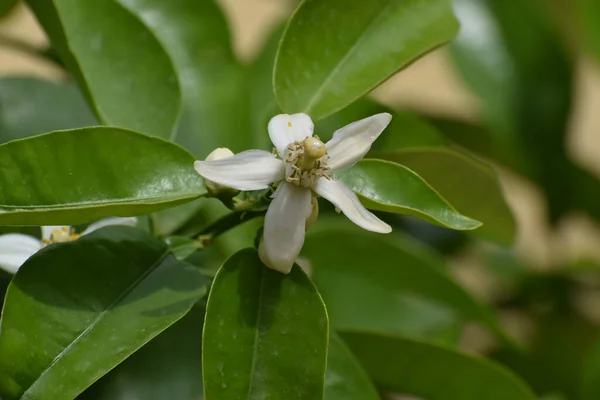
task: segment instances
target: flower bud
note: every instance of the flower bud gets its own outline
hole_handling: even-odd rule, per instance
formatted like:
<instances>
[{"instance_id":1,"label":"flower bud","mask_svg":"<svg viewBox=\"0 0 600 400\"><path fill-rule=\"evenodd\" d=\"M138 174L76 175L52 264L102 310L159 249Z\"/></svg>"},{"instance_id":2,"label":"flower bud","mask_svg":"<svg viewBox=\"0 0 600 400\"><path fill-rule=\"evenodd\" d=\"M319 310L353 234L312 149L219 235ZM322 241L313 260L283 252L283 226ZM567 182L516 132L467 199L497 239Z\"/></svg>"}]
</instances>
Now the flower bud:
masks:
<instances>
[{"instance_id":1,"label":"flower bud","mask_svg":"<svg viewBox=\"0 0 600 400\"><path fill-rule=\"evenodd\" d=\"M224 186L209 180L205 178L205 184L210 195L216 197L228 197L230 198L236 195L238 192L237 190ZM230 149L226 148L217 148L208 155L205 160L208 161L214 161L227 158L234 156L234 153Z\"/></svg>"},{"instance_id":2,"label":"flower bud","mask_svg":"<svg viewBox=\"0 0 600 400\"><path fill-rule=\"evenodd\" d=\"M313 195L311 200L312 210L310 215L305 221L305 230L308 231L309 229L314 223L317 219L319 212L319 208L317 198Z\"/></svg>"}]
</instances>

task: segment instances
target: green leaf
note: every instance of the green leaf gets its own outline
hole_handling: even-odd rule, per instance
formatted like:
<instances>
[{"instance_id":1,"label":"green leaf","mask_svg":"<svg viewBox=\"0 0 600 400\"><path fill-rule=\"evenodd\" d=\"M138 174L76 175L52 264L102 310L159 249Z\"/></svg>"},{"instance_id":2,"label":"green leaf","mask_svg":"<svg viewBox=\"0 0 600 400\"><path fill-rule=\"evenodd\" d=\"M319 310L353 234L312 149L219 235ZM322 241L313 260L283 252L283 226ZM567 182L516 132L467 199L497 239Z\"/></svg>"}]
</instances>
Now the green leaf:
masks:
<instances>
[{"instance_id":1,"label":"green leaf","mask_svg":"<svg viewBox=\"0 0 600 400\"><path fill-rule=\"evenodd\" d=\"M378 386L388 390L415 395L431 400L536 400L535 396L523 381L498 364L441 347L400 337L382 336L371 334L345 333L342 337Z\"/></svg>"},{"instance_id":2,"label":"green leaf","mask_svg":"<svg viewBox=\"0 0 600 400\"><path fill-rule=\"evenodd\" d=\"M252 136L247 134L248 126L247 94L245 90L244 71L235 58L231 47L228 29L224 15L213 0L175 0L171 1L155 0L117 0L124 6L146 23L163 44L171 57L179 76L183 97L183 110L182 123L177 136L177 142L184 146L196 156L202 159L216 147L228 147L236 153L251 148Z\"/></svg>"},{"instance_id":3,"label":"green leaf","mask_svg":"<svg viewBox=\"0 0 600 400\"><path fill-rule=\"evenodd\" d=\"M14 77L0 79L0 143L6 142L56 130L69 129L97 125L96 120L88 108L83 98L75 85L68 83L57 84L33 78Z\"/></svg>"},{"instance_id":4,"label":"green leaf","mask_svg":"<svg viewBox=\"0 0 600 400\"><path fill-rule=\"evenodd\" d=\"M429 51L451 40L459 30L449 0L377 0L366 2L359 0L304 0L289 22L279 49L274 69L274 87L277 100L283 111L288 113L305 112L317 121L345 107L367 93L395 73Z\"/></svg>"},{"instance_id":5,"label":"green leaf","mask_svg":"<svg viewBox=\"0 0 600 400\"><path fill-rule=\"evenodd\" d=\"M4 400L22 399L58 399L73 398L155 336L186 314L190 308L206 291L206 283L197 269L174 259L164 243L136 229L124 227L109 227L92 233L72 242L48 246L29 259L20 269L9 287L2 314L0 329L0 394Z\"/></svg>"},{"instance_id":6,"label":"green leaf","mask_svg":"<svg viewBox=\"0 0 600 400\"><path fill-rule=\"evenodd\" d=\"M392 120L383 133L373 144L371 152L418 147L434 147L446 145L446 139L433 126L412 114L404 111L394 111L382 105L370 100L361 100L354 103L316 124L315 131L323 141L331 139L335 131L355 121L380 113L386 112L392 114Z\"/></svg>"},{"instance_id":7,"label":"green leaf","mask_svg":"<svg viewBox=\"0 0 600 400\"><path fill-rule=\"evenodd\" d=\"M109 127L96 127L65 131L58 131L0 145L0 179L3 183L0 189L0 225L74 225L109 216L125 216L138 215L158 210L192 200L206 193L203 182L193 168L193 157L175 144L135 132Z\"/></svg>"},{"instance_id":8,"label":"green leaf","mask_svg":"<svg viewBox=\"0 0 600 400\"><path fill-rule=\"evenodd\" d=\"M313 266L313 278L326 304L332 327L338 330L369 331L394 334L440 341L447 343L453 338L451 334L458 318L480 321L502 337L502 333L494 316L487 307L479 303L467 292L452 280L444 270L443 259L437 254L412 239L397 232L387 235L370 233L346 223L336 223L330 219L323 218L308 232L302 254Z\"/></svg>"},{"instance_id":9,"label":"green leaf","mask_svg":"<svg viewBox=\"0 0 600 400\"><path fill-rule=\"evenodd\" d=\"M14 8L18 2L18 0L0 0L0 18L2 18L8 15Z\"/></svg>"},{"instance_id":10,"label":"green leaf","mask_svg":"<svg viewBox=\"0 0 600 400\"><path fill-rule=\"evenodd\" d=\"M494 171L489 167L466 154L451 149L439 148L425 148L421 149L406 149L401 151L386 153L377 153L376 156L405 165L423 178L441 195L460 211L466 213L484 224L472 234L504 245L512 245L516 232L516 224L511 211L506 202L498 179Z\"/></svg>"},{"instance_id":11,"label":"green leaf","mask_svg":"<svg viewBox=\"0 0 600 400\"><path fill-rule=\"evenodd\" d=\"M176 126L180 114L181 96L176 73L169 57L157 39L145 25L115 0L80 1L76 0L27 0L58 53L85 92L90 104L100 121L106 124L136 130L164 138L170 138Z\"/></svg>"},{"instance_id":12,"label":"green leaf","mask_svg":"<svg viewBox=\"0 0 600 400\"><path fill-rule=\"evenodd\" d=\"M328 351L327 371L324 400L380 400L380 396L361 365L344 343L333 331L330 337Z\"/></svg>"},{"instance_id":13,"label":"green leaf","mask_svg":"<svg viewBox=\"0 0 600 400\"><path fill-rule=\"evenodd\" d=\"M76 399L81 400L130 400L134 399L147 400L184 400L201 399L203 395L201 360L201 340L204 315L204 308L198 307L193 307L190 312L147 344L102 378Z\"/></svg>"},{"instance_id":14,"label":"green leaf","mask_svg":"<svg viewBox=\"0 0 600 400\"><path fill-rule=\"evenodd\" d=\"M313 400L322 398L327 355L328 323L325 307L316 289L299 267L295 266L288 276L264 267L254 249L246 249L229 258L216 275L209 295L203 338L203 372L206 400L272 398L278 398L285 393L297 399Z\"/></svg>"},{"instance_id":15,"label":"green leaf","mask_svg":"<svg viewBox=\"0 0 600 400\"><path fill-rule=\"evenodd\" d=\"M458 230L470 230L480 227L481 223L459 213L422 178L414 172L400 164L379 160L363 160L350 169L335 174L335 179L339 179L359 195L365 207L375 210L410 215L441 226Z\"/></svg>"},{"instance_id":16,"label":"green leaf","mask_svg":"<svg viewBox=\"0 0 600 400\"><path fill-rule=\"evenodd\" d=\"M578 0L575 2L578 15L578 22L583 27L584 39L585 43L588 47L596 56L600 61L600 4L594 0Z\"/></svg>"}]
</instances>

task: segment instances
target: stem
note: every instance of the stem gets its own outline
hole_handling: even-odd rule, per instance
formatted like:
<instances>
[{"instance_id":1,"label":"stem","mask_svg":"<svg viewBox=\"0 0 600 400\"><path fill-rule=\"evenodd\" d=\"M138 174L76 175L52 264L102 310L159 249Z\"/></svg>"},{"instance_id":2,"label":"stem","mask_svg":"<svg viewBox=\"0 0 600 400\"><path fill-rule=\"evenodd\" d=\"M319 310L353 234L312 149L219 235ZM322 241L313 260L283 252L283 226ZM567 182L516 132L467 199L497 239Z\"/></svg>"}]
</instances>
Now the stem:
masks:
<instances>
[{"instance_id":1,"label":"stem","mask_svg":"<svg viewBox=\"0 0 600 400\"><path fill-rule=\"evenodd\" d=\"M234 211L210 225L194 236L198 236L205 242L210 242L220 235L233 228L245 222L257 217L264 216L264 212L252 211L243 212L239 211Z\"/></svg>"}]
</instances>

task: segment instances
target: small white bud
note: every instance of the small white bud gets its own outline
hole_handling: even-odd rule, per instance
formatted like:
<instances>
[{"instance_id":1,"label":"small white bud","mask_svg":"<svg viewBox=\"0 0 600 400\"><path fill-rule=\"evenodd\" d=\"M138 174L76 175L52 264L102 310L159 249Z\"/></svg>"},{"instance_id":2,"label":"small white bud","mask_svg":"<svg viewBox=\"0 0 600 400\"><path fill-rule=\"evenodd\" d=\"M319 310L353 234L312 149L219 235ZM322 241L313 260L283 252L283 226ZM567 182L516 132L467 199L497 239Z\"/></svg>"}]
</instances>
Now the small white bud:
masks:
<instances>
[{"instance_id":1,"label":"small white bud","mask_svg":"<svg viewBox=\"0 0 600 400\"><path fill-rule=\"evenodd\" d=\"M230 149L223 147L225 148L218 148L214 150L207 156L205 160L208 161L214 161L234 156L234 154Z\"/></svg>"},{"instance_id":2,"label":"small white bud","mask_svg":"<svg viewBox=\"0 0 600 400\"><path fill-rule=\"evenodd\" d=\"M238 192L237 190L224 186L209 180L205 178L205 184L210 194L216 197L224 196L230 197L235 196ZM228 158L234 156L234 153L229 149L224 147L222 148L218 148L214 150L206 157L205 161L215 161Z\"/></svg>"}]
</instances>

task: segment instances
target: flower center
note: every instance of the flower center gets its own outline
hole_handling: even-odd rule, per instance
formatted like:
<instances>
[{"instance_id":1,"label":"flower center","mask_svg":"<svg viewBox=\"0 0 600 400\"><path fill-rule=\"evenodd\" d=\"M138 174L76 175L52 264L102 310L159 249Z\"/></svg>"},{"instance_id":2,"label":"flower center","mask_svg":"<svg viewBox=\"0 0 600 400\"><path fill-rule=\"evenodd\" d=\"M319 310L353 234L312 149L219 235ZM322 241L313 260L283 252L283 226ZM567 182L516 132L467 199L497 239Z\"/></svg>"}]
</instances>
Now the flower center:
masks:
<instances>
[{"instance_id":1,"label":"flower center","mask_svg":"<svg viewBox=\"0 0 600 400\"><path fill-rule=\"evenodd\" d=\"M49 240L44 238L43 243L47 245L54 243L60 243L72 241L77 239L82 235L75 233L75 228L65 227L56 228L51 232Z\"/></svg>"},{"instance_id":2,"label":"flower center","mask_svg":"<svg viewBox=\"0 0 600 400\"><path fill-rule=\"evenodd\" d=\"M285 180L299 186L308 187L313 186L320 177L328 177L329 168L327 165L328 156L326 146L317 136L313 137L308 137L301 142L299 141L293 143L288 146L284 161L285 163Z\"/></svg>"}]
</instances>

